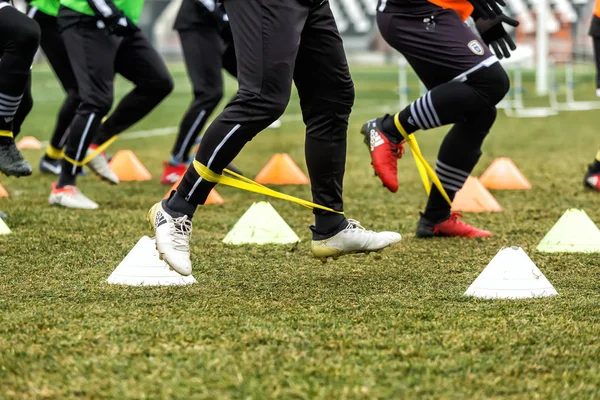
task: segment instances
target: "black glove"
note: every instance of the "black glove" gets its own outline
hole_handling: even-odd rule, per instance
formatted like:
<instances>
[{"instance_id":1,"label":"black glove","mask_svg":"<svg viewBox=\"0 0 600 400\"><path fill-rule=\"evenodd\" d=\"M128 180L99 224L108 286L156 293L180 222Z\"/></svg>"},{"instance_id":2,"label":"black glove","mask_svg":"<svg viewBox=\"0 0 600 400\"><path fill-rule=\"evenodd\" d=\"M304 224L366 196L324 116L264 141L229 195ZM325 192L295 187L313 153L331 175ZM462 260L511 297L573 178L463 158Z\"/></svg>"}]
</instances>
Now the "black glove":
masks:
<instances>
[{"instance_id":1,"label":"black glove","mask_svg":"<svg viewBox=\"0 0 600 400\"><path fill-rule=\"evenodd\" d=\"M493 19L500 15L502 15L502 11L499 5L506 6L505 0L468 0L470 4L474 6L473 18Z\"/></svg>"},{"instance_id":2,"label":"black glove","mask_svg":"<svg viewBox=\"0 0 600 400\"><path fill-rule=\"evenodd\" d=\"M104 19L104 22L108 31L112 34L123 37L131 35L139 31L139 28L127 17L121 12L117 13L114 13L111 17Z\"/></svg>"},{"instance_id":3,"label":"black glove","mask_svg":"<svg viewBox=\"0 0 600 400\"><path fill-rule=\"evenodd\" d=\"M481 18L475 20L476 27L484 42L492 47L496 56L500 59L504 58L509 58L511 55L509 49L514 51L516 47L515 43L505 30L502 24L505 23L516 28L519 24L518 21L503 14L493 19L488 20Z\"/></svg>"}]
</instances>

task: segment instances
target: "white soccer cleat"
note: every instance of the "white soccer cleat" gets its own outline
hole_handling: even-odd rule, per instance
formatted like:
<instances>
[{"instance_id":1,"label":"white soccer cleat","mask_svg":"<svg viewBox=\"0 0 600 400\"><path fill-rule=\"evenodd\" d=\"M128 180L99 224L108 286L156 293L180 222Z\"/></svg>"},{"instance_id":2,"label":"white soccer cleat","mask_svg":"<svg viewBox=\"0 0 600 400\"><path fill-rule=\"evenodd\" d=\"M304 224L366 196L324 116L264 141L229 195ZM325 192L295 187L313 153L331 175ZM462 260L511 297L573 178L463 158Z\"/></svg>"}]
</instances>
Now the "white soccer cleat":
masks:
<instances>
[{"instance_id":1,"label":"white soccer cleat","mask_svg":"<svg viewBox=\"0 0 600 400\"><path fill-rule=\"evenodd\" d=\"M101 153L89 161L87 165L92 171L102 179L116 185L119 184L119 179L116 175L111 169L109 165L105 153ZM86 157L90 156L94 151L93 149L88 149L86 153Z\"/></svg>"},{"instance_id":2,"label":"white soccer cleat","mask_svg":"<svg viewBox=\"0 0 600 400\"><path fill-rule=\"evenodd\" d=\"M192 231L192 221L185 215L178 217L173 217L163 209L162 201L153 206L149 211L147 215L147 219L151 227L155 231L156 241L156 247L159 253L159 257L163 260L174 270L180 274L186 276L191 274L192 270L189 243Z\"/></svg>"},{"instance_id":3,"label":"white soccer cleat","mask_svg":"<svg viewBox=\"0 0 600 400\"><path fill-rule=\"evenodd\" d=\"M48 201L50 205L55 205L68 208L93 210L99 208L98 204L87 197L75 186L70 185L62 188L56 188L56 183L52 183L52 190Z\"/></svg>"},{"instance_id":4,"label":"white soccer cleat","mask_svg":"<svg viewBox=\"0 0 600 400\"><path fill-rule=\"evenodd\" d=\"M359 222L355 220L349 219L347 227L336 235L330 238L322 240L313 240L311 246L311 250L314 256L318 258L337 257L341 255L355 253L364 253L375 252L398 243L401 239L401 234L394 232L376 232L367 230L361 226Z\"/></svg>"}]
</instances>

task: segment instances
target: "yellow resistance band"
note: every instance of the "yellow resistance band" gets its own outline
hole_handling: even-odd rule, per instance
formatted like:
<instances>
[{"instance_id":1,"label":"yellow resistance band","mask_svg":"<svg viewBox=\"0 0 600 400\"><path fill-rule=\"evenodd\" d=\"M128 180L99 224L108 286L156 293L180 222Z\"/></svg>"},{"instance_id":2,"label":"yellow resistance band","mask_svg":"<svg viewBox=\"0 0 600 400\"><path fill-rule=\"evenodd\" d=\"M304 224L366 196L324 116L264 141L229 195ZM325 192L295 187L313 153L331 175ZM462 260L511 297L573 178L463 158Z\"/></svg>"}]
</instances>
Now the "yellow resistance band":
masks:
<instances>
[{"instance_id":1,"label":"yellow resistance band","mask_svg":"<svg viewBox=\"0 0 600 400\"><path fill-rule=\"evenodd\" d=\"M86 157L81 161L77 161L69 157L65 154L63 158L73 165L81 167L89 162L99 154L105 150L117 139L118 135L115 135L105 142L97 147L90 155Z\"/></svg>"},{"instance_id":2,"label":"yellow resistance band","mask_svg":"<svg viewBox=\"0 0 600 400\"><path fill-rule=\"evenodd\" d=\"M0 130L0 137L6 137L13 138L13 132L6 130Z\"/></svg>"},{"instance_id":3,"label":"yellow resistance band","mask_svg":"<svg viewBox=\"0 0 600 400\"><path fill-rule=\"evenodd\" d=\"M339 214L344 214L343 212L337 211L330 208L307 201L299 198L275 191L229 170L225 169L224 172L233 176L237 179L215 173L198 161L194 159L193 165L198 174L205 180L213 183L217 183L260 194L292 202L310 209L319 209Z\"/></svg>"},{"instance_id":4,"label":"yellow resistance band","mask_svg":"<svg viewBox=\"0 0 600 400\"><path fill-rule=\"evenodd\" d=\"M422 180L428 194L430 185L429 181L427 177L428 176L450 206L452 203L435 172L423 157L416 139L413 134L407 134L406 132L400 123L398 113L394 117L394 122L397 128L411 148Z\"/></svg>"}]
</instances>

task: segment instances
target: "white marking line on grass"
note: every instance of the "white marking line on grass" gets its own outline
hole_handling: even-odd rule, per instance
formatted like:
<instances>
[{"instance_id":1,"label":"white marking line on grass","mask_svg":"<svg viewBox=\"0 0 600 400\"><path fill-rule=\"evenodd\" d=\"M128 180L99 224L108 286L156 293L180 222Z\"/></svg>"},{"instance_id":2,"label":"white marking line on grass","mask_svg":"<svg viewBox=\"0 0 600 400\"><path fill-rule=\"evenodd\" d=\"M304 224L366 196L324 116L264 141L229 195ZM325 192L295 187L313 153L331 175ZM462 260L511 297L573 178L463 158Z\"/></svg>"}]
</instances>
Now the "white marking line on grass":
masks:
<instances>
[{"instance_id":1,"label":"white marking line on grass","mask_svg":"<svg viewBox=\"0 0 600 400\"><path fill-rule=\"evenodd\" d=\"M167 127L145 130L135 131L122 134L119 138L119 140L128 140L133 139L166 136L176 133L179 127L174 126L172 127ZM372 107L374 108L359 109L354 111L351 115L370 115L377 113L393 110L393 107ZM302 121L303 119L301 114L288 114L290 115L285 115L281 118L282 122L295 122ZM42 141L41 144L43 148L48 145L50 141Z\"/></svg>"}]
</instances>

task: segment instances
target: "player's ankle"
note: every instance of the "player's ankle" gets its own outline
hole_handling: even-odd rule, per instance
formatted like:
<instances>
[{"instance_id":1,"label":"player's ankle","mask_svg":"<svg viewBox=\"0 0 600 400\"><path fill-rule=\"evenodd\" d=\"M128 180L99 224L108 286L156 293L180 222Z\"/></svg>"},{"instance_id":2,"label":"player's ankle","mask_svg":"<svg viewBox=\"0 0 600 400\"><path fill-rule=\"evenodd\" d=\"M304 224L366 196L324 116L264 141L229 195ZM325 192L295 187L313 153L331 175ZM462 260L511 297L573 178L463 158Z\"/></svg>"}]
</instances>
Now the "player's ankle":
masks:
<instances>
[{"instance_id":1,"label":"player's ankle","mask_svg":"<svg viewBox=\"0 0 600 400\"><path fill-rule=\"evenodd\" d=\"M187 215L191 220L196 210L197 206L189 202L175 191L165 203L163 203L163 207L170 215L172 211L173 212L178 214Z\"/></svg>"}]
</instances>

